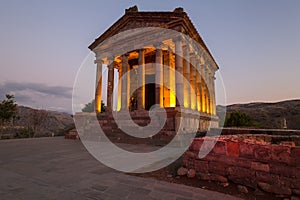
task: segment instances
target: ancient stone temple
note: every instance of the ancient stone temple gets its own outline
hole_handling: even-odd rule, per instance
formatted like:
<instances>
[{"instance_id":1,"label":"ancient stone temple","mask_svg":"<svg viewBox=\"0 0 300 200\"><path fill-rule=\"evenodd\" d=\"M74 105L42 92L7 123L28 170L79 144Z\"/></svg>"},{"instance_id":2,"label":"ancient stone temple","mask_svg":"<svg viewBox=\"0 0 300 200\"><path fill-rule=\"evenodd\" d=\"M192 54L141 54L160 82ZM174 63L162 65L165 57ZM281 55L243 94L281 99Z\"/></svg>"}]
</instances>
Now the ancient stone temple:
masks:
<instances>
[{"instance_id":1,"label":"ancient stone temple","mask_svg":"<svg viewBox=\"0 0 300 200\"><path fill-rule=\"evenodd\" d=\"M125 109L129 109L131 117L137 124L146 125L148 110L154 105L158 105L166 110L167 114L167 120L163 130L171 132L175 130L180 126L184 130L188 132L196 123L199 130L207 130L210 128L218 126L218 119L216 115L215 76L218 67L207 47L189 18L182 8L177 8L173 11L167 12L150 12L138 11L138 8L135 6L126 10L124 15L118 20L90 45L89 49L93 51L96 55L97 72L95 98L96 110L99 114L99 121L109 119L112 113L120 113ZM107 99L106 112L101 114L102 85L107 85ZM108 70L108 82L103 84L101 72L105 66ZM113 94L114 90L118 93L117 98Z\"/></svg>"}]
</instances>

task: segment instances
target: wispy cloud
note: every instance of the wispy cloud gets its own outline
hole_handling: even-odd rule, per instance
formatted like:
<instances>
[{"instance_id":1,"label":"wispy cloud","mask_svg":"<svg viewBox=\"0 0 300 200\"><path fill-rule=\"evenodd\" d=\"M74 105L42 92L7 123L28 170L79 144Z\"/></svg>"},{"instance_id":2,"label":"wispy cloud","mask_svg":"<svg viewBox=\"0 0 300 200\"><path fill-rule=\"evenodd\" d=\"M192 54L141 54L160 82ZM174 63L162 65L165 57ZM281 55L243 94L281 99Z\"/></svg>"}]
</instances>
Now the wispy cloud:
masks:
<instances>
[{"instance_id":1,"label":"wispy cloud","mask_svg":"<svg viewBox=\"0 0 300 200\"><path fill-rule=\"evenodd\" d=\"M6 82L1 84L0 85L0 95L2 95L11 92L22 91L26 91L30 90L36 92L42 93L47 95L51 95L57 97L67 98L71 98L72 96L72 89L71 87L57 86L49 86L45 84L34 83L18 82Z\"/></svg>"},{"instance_id":2,"label":"wispy cloud","mask_svg":"<svg viewBox=\"0 0 300 200\"><path fill-rule=\"evenodd\" d=\"M21 82L13 82L12 81L8 82L0 83L0 99L5 98L5 94L14 94L16 100L19 104L31 106L36 107L41 107L50 109L57 108L61 108L58 110L70 111L72 94L72 87L58 86L51 86L44 84L35 83Z\"/></svg>"}]
</instances>

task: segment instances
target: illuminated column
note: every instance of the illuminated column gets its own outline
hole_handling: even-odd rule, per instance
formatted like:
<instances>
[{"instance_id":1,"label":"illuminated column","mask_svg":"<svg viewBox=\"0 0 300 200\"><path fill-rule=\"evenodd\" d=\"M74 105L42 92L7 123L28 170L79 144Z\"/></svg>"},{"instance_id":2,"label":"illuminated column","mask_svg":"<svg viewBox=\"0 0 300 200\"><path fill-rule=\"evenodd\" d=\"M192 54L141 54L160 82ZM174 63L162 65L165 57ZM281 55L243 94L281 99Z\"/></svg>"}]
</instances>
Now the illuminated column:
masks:
<instances>
[{"instance_id":1,"label":"illuminated column","mask_svg":"<svg viewBox=\"0 0 300 200\"><path fill-rule=\"evenodd\" d=\"M191 63L190 66L190 72L191 70L190 79L190 84L194 91L195 92L191 92L191 107L193 110L197 110L197 95L198 91L197 91L196 74L196 59L194 53L192 56L191 54L190 63Z\"/></svg>"},{"instance_id":2,"label":"illuminated column","mask_svg":"<svg viewBox=\"0 0 300 200\"><path fill-rule=\"evenodd\" d=\"M202 112L206 113L206 105L207 107L206 100L206 88L205 84L206 86L205 80L206 82L205 76L204 63L201 61L200 67L201 75L201 101Z\"/></svg>"},{"instance_id":3,"label":"illuminated column","mask_svg":"<svg viewBox=\"0 0 300 200\"><path fill-rule=\"evenodd\" d=\"M215 94L215 87L214 83L215 79L214 73L210 73L210 81L211 97L211 114L215 115L216 113L215 114L216 110L215 112L216 105Z\"/></svg>"},{"instance_id":4,"label":"illuminated column","mask_svg":"<svg viewBox=\"0 0 300 200\"><path fill-rule=\"evenodd\" d=\"M183 106L185 105L180 105L180 101L182 104L184 96L183 91L183 57L182 42L181 38L177 38L174 42L175 42L175 68L176 74L175 74L176 92L176 96L177 100L176 101L176 107Z\"/></svg>"},{"instance_id":5,"label":"illuminated column","mask_svg":"<svg viewBox=\"0 0 300 200\"><path fill-rule=\"evenodd\" d=\"M170 77L169 81L170 91L169 93L170 97L170 107L176 107L176 88L175 71L175 55L171 51L170 49L169 56L169 63L170 71L169 69L170 73L169 75Z\"/></svg>"},{"instance_id":6,"label":"illuminated column","mask_svg":"<svg viewBox=\"0 0 300 200\"><path fill-rule=\"evenodd\" d=\"M209 103L208 101L209 105L209 113L212 114L212 102L213 104L212 99L212 94L213 96L212 91L212 75L209 69L208 74L208 83L209 97Z\"/></svg>"},{"instance_id":7,"label":"illuminated column","mask_svg":"<svg viewBox=\"0 0 300 200\"><path fill-rule=\"evenodd\" d=\"M170 84L171 72L170 68L171 66L170 57L170 52L167 52L163 53L163 64L167 67L163 68L163 98L163 106L166 107L170 107Z\"/></svg>"},{"instance_id":8,"label":"illuminated column","mask_svg":"<svg viewBox=\"0 0 300 200\"><path fill-rule=\"evenodd\" d=\"M205 80L206 86L206 112L209 113L210 113L210 97L209 82L209 72L207 66L205 66L205 76L206 82Z\"/></svg>"},{"instance_id":9,"label":"illuminated column","mask_svg":"<svg viewBox=\"0 0 300 200\"><path fill-rule=\"evenodd\" d=\"M112 108L113 104L113 95L114 79L114 59L113 57L108 60L109 64L108 62L108 76L107 93L107 111L110 112L114 109Z\"/></svg>"},{"instance_id":10,"label":"illuminated column","mask_svg":"<svg viewBox=\"0 0 300 200\"><path fill-rule=\"evenodd\" d=\"M98 62L97 62L96 79L96 85L95 89L96 87L95 96L95 108L96 112L101 112L101 107L102 91L102 67L103 63L104 62L100 61Z\"/></svg>"},{"instance_id":11,"label":"illuminated column","mask_svg":"<svg viewBox=\"0 0 300 200\"><path fill-rule=\"evenodd\" d=\"M128 107L128 84L129 80L128 79L129 74L128 72L127 77L123 77L126 73L127 72L129 67L128 60L128 56L129 55L126 54L122 55L122 65L121 74L122 78L121 85L121 109L127 109Z\"/></svg>"},{"instance_id":12,"label":"illuminated column","mask_svg":"<svg viewBox=\"0 0 300 200\"><path fill-rule=\"evenodd\" d=\"M186 45L183 51L184 53L184 60L183 65L184 79L185 77L186 81L184 81L184 107L187 108L191 108L191 102L190 81L190 62L189 47L187 46Z\"/></svg>"},{"instance_id":13,"label":"illuminated column","mask_svg":"<svg viewBox=\"0 0 300 200\"><path fill-rule=\"evenodd\" d=\"M121 109L122 92L122 85L121 81L122 73L122 67L120 67L118 71L119 76L118 87L118 98L117 111L120 111Z\"/></svg>"},{"instance_id":14,"label":"illuminated column","mask_svg":"<svg viewBox=\"0 0 300 200\"><path fill-rule=\"evenodd\" d=\"M144 49L140 49L142 50L139 50L138 65L139 65L138 70L138 79L139 85L142 87L138 88L137 99L137 109L140 110L145 108L145 62Z\"/></svg>"},{"instance_id":15,"label":"illuminated column","mask_svg":"<svg viewBox=\"0 0 300 200\"><path fill-rule=\"evenodd\" d=\"M213 94L213 114L216 115L216 103L215 88L215 79L216 81L215 75L213 75L212 80Z\"/></svg>"},{"instance_id":16,"label":"illuminated column","mask_svg":"<svg viewBox=\"0 0 300 200\"><path fill-rule=\"evenodd\" d=\"M201 76L200 65L200 61L201 60L197 59L197 64L196 79L197 96L197 107L198 111L202 111L202 91Z\"/></svg>"},{"instance_id":17,"label":"illuminated column","mask_svg":"<svg viewBox=\"0 0 300 200\"><path fill-rule=\"evenodd\" d=\"M160 107L163 107L163 61L162 50L160 46L157 46L156 51L156 63L155 72L156 87L155 92L156 90L155 97L155 103L160 105Z\"/></svg>"}]
</instances>

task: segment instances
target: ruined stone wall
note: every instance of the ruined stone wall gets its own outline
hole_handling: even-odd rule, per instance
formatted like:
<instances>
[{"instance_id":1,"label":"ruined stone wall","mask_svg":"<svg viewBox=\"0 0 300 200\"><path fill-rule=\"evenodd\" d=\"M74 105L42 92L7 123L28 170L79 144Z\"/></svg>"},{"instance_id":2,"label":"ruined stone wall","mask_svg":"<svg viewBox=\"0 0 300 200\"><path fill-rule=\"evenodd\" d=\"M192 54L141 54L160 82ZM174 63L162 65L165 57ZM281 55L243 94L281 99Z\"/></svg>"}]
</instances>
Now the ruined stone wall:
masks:
<instances>
[{"instance_id":1,"label":"ruined stone wall","mask_svg":"<svg viewBox=\"0 0 300 200\"><path fill-rule=\"evenodd\" d=\"M194 139L189 149L183 157L182 163L183 167L191 171L195 170L198 178L204 180L217 181L223 183L233 182L240 185L273 193L280 195L293 196L300 196L300 146L295 146L295 142L283 142L279 145L275 145L265 141L259 141L251 139L247 139L236 136L223 136L218 139L216 144L210 153L202 159L199 159L199 150L203 144L204 138L198 138ZM214 140L214 138L206 138L210 140Z\"/></svg>"}]
</instances>

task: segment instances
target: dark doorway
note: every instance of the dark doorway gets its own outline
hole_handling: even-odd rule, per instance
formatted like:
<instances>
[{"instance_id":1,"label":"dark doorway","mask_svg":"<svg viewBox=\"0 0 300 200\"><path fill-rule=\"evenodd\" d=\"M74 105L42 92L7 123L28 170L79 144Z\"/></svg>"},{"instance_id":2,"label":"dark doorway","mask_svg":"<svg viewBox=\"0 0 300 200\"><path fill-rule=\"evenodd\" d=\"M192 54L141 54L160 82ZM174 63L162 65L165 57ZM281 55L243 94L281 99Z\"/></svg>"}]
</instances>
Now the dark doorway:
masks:
<instances>
[{"instance_id":1,"label":"dark doorway","mask_svg":"<svg viewBox=\"0 0 300 200\"><path fill-rule=\"evenodd\" d=\"M152 107L151 106L155 104L155 83L154 85L155 79L155 75L146 75L145 79L146 83L145 88L145 109L148 110ZM148 83L150 84L147 84Z\"/></svg>"}]
</instances>

